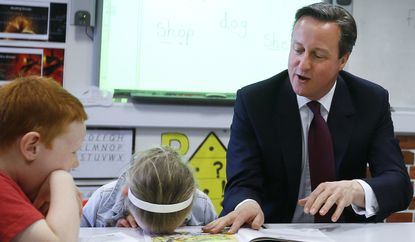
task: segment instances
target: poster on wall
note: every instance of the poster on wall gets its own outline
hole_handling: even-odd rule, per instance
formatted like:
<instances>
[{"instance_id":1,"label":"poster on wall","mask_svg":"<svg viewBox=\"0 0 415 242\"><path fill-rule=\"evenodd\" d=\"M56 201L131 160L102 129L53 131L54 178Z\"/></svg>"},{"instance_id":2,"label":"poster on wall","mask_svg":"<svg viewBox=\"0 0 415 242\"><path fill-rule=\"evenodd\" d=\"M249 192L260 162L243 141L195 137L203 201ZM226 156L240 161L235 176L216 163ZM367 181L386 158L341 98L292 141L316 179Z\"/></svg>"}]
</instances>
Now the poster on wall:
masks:
<instances>
[{"instance_id":1,"label":"poster on wall","mask_svg":"<svg viewBox=\"0 0 415 242\"><path fill-rule=\"evenodd\" d=\"M0 80L1 82L12 80L18 77L24 76L35 75L42 75L42 69L43 49L15 48L0 48Z\"/></svg>"},{"instance_id":2,"label":"poster on wall","mask_svg":"<svg viewBox=\"0 0 415 242\"><path fill-rule=\"evenodd\" d=\"M20 0L14 1L8 0L0 1L0 85L19 77L23 77L33 75L38 75L52 78L63 86L64 66L64 52L66 37L67 15L67 3L61 1L53 2L47 0L27 1Z\"/></svg>"},{"instance_id":3,"label":"poster on wall","mask_svg":"<svg viewBox=\"0 0 415 242\"><path fill-rule=\"evenodd\" d=\"M43 51L42 72L44 77L50 77L62 85L63 85L64 62L64 49L46 48Z\"/></svg>"},{"instance_id":4,"label":"poster on wall","mask_svg":"<svg viewBox=\"0 0 415 242\"><path fill-rule=\"evenodd\" d=\"M62 85L63 85L64 57L64 49L44 48L45 49L35 48L12 48L0 47L0 83L4 83L19 77L34 75L39 75L52 78Z\"/></svg>"},{"instance_id":5,"label":"poster on wall","mask_svg":"<svg viewBox=\"0 0 415 242\"><path fill-rule=\"evenodd\" d=\"M67 9L67 4L65 3L50 3L50 14L49 33L49 37L48 41L53 42L60 42L64 43L66 39Z\"/></svg>"},{"instance_id":6,"label":"poster on wall","mask_svg":"<svg viewBox=\"0 0 415 242\"><path fill-rule=\"evenodd\" d=\"M57 42L65 42L66 34L66 28L67 4L65 3L39 2L33 1L2 1L0 4L0 38L16 40L31 40Z\"/></svg>"},{"instance_id":7,"label":"poster on wall","mask_svg":"<svg viewBox=\"0 0 415 242\"><path fill-rule=\"evenodd\" d=\"M134 149L134 145L135 129L117 129L95 128L88 128L84 141L80 149L77 153L80 165L71 172L74 178L92 179L97 178L101 179L106 178L117 178L124 170L128 168Z\"/></svg>"},{"instance_id":8,"label":"poster on wall","mask_svg":"<svg viewBox=\"0 0 415 242\"><path fill-rule=\"evenodd\" d=\"M9 2L5 1L0 4L0 37L10 39L25 39L44 40L48 40L48 34L49 30L48 26L49 22L49 3L22 1L11 1Z\"/></svg>"}]
</instances>

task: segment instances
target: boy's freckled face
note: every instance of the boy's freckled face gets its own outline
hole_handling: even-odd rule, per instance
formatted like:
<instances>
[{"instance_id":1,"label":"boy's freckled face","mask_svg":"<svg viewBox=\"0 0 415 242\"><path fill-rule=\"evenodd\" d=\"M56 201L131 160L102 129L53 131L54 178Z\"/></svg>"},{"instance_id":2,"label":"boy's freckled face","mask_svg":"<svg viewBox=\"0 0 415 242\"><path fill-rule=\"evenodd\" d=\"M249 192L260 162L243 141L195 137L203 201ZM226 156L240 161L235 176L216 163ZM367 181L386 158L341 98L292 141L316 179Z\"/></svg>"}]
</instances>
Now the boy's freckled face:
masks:
<instances>
[{"instance_id":1,"label":"boy's freckled face","mask_svg":"<svg viewBox=\"0 0 415 242\"><path fill-rule=\"evenodd\" d=\"M39 147L39 148L36 160L31 165L31 171L33 171L33 175L29 181L32 185L32 189L28 188L33 192L37 192L32 190L39 186L50 173L55 170L64 170L68 171L80 165L79 164L76 151L80 149L86 133L86 128L84 122L74 122L70 124L65 132L54 139L50 148L48 148L42 144Z\"/></svg>"},{"instance_id":2,"label":"boy's freckled face","mask_svg":"<svg viewBox=\"0 0 415 242\"><path fill-rule=\"evenodd\" d=\"M67 131L54 139L52 145L50 149L43 147L43 156L39 157L40 160L47 169L44 171L49 172L60 169L68 171L80 165L77 156L77 152L80 148L84 139L86 132L85 124L78 122L72 122L68 127Z\"/></svg>"}]
</instances>

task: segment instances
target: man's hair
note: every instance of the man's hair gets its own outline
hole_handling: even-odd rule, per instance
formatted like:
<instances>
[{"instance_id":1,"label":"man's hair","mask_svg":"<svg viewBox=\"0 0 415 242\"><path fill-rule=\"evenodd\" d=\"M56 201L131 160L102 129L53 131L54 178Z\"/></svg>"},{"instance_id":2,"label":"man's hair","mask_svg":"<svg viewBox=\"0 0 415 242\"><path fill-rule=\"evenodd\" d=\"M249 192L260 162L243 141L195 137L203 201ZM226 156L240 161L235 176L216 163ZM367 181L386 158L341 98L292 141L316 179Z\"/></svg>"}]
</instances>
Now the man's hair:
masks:
<instances>
[{"instance_id":1,"label":"man's hair","mask_svg":"<svg viewBox=\"0 0 415 242\"><path fill-rule=\"evenodd\" d=\"M189 168L183 163L179 154L171 148L167 147L156 147L134 156L132 165L127 172L127 184L134 196L143 201L156 204L174 204L183 202L190 198L195 192L196 187L193 175ZM176 212L168 213L157 213L146 211L135 206L126 197L126 205L130 213L134 214L137 219L140 226L147 232L164 234L173 232L178 226L182 225L186 217L190 212L192 207L192 203L184 209Z\"/></svg>"},{"instance_id":2,"label":"man's hair","mask_svg":"<svg viewBox=\"0 0 415 242\"><path fill-rule=\"evenodd\" d=\"M332 4L320 2L306 6L296 11L294 26L301 17L308 16L321 21L331 22L335 22L339 27L341 31L341 34L339 42L339 58L343 57L347 53L352 52L353 47L355 44L357 36L357 29L355 21L352 15L347 11L343 8L338 6L333 6Z\"/></svg>"},{"instance_id":3,"label":"man's hair","mask_svg":"<svg viewBox=\"0 0 415 242\"><path fill-rule=\"evenodd\" d=\"M30 76L16 79L5 85L0 88L0 150L4 150L8 148L19 138L31 131L35 131L40 133L40 140L46 147L50 148L54 139L59 135L65 132L66 128L71 122L78 121L82 122L87 119L87 115L80 101L63 88L54 80L50 78L35 76Z\"/></svg>"}]
</instances>

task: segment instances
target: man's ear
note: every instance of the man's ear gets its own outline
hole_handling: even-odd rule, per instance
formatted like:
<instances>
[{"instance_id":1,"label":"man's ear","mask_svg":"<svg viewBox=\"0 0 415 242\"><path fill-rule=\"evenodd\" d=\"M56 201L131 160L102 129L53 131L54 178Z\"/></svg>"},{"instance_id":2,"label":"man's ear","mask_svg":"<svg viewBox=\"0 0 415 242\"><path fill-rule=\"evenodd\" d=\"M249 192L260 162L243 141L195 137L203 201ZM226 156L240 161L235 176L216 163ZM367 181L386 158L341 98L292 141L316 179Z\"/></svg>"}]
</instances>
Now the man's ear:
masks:
<instances>
[{"instance_id":1,"label":"man's ear","mask_svg":"<svg viewBox=\"0 0 415 242\"><path fill-rule=\"evenodd\" d=\"M349 52L344 55L344 56L340 58L340 66L339 71L343 70L343 69L345 66L349 58L351 53Z\"/></svg>"},{"instance_id":2,"label":"man's ear","mask_svg":"<svg viewBox=\"0 0 415 242\"><path fill-rule=\"evenodd\" d=\"M37 132L32 131L27 133L20 139L19 147L22 154L25 158L27 161L31 161L35 160L39 152L40 140L40 134Z\"/></svg>"},{"instance_id":3,"label":"man's ear","mask_svg":"<svg viewBox=\"0 0 415 242\"><path fill-rule=\"evenodd\" d=\"M128 196L128 186L126 185L124 186L123 186L121 191L123 196L126 197Z\"/></svg>"}]
</instances>

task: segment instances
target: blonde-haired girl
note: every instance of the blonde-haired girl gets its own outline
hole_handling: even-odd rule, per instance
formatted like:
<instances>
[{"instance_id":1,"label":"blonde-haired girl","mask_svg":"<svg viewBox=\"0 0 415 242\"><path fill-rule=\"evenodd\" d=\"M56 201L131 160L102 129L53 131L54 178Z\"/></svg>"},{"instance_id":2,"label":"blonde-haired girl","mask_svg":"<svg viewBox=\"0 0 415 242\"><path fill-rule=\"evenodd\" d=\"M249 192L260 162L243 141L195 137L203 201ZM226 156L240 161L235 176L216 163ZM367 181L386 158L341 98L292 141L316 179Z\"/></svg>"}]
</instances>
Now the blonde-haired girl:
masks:
<instances>
[{"instance_id":1,"label":"blonde-haired girl","mask_svg":"<svg viewBox=\"0 0 415 242\"><path fill-rule=\"evenodd\" d=\"M218 217L209 198L197 188L193 175L187 166L183 163L179 154L170 147L156 147L135 155L131 167L120 176L118 180L105 185L94 192L83 209L81 227L106 227L110 226L133 227L140 227L149 233L171 233L179 226L206 225Z\"/></svg>"}]
</instances>

